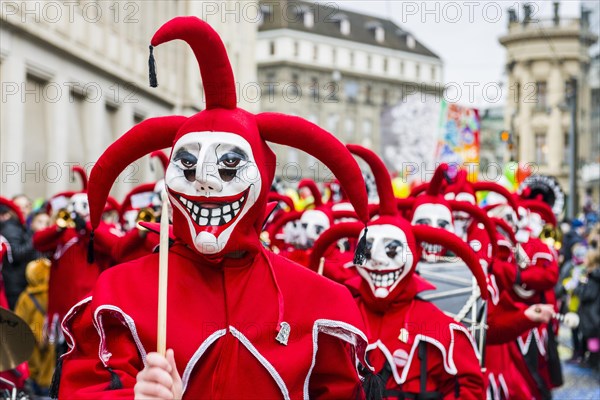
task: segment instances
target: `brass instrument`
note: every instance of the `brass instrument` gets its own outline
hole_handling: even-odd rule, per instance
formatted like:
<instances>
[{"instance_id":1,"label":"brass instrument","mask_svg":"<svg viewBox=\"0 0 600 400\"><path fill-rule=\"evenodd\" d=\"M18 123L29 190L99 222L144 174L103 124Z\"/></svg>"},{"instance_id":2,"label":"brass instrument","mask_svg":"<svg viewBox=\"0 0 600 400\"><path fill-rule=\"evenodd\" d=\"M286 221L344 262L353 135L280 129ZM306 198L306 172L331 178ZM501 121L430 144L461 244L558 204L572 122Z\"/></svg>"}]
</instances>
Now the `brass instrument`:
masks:
<instances>
[{"instance_id":1,"label":"brass instrument","mask_svg":"<svg viewBox=\"0 0 600 400\"><path fill-rule=\"evenodd\" d=\"M140 222L148 222L153 223L157 221L156 215L153 209L149 207L145 207L145 208L140 209L136 219L136 224Z\"/></svg>"},{"instance_id":2,"label":"brass instrument","mask_svg":"<svg viewBox=\"0 0 600 400\"><path fill-rule=\"evenodd\" d=\"M71 214L67 209L63 208L58 211L56 218L56 225L62 229L69 228L74 228L75 226L75 222Z\"/></svg>"},{"instance_id":3,"label":"brass instrument","mask_svg":"<svg viewBox=\"0 0 600 400\"><path fill-rule=\"evenodd\" d=\"M559 250L562 246L562 232L559 227L555 227L550 224L546 224L543 229L539 236L542 241L548 245L553 247L555 250Z\"/></svg>"}]
</instances>

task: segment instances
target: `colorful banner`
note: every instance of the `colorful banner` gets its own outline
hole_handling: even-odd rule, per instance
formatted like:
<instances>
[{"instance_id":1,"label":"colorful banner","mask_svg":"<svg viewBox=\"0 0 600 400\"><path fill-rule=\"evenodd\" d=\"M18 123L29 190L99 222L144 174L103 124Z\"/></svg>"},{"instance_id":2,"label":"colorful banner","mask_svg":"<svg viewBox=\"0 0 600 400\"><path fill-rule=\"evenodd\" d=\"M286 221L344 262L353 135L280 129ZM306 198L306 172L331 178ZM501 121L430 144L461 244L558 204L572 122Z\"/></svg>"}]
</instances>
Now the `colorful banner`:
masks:
<instances>
[{"instance_id":1,"label":"colorful banner","mask_svg":"<svg viewBox=\"0 0 600 400\"><path fill-rule=\"evenodd\" d=\"M436 158L436 162L445 162L453 166L461 167L467 170L468 174L468 179L473 182L477 180L477 174L479 169L480 131L480 117L477 109L465 107L454 104L449 104L442 100Z\"/></svg>"}]
</instances>

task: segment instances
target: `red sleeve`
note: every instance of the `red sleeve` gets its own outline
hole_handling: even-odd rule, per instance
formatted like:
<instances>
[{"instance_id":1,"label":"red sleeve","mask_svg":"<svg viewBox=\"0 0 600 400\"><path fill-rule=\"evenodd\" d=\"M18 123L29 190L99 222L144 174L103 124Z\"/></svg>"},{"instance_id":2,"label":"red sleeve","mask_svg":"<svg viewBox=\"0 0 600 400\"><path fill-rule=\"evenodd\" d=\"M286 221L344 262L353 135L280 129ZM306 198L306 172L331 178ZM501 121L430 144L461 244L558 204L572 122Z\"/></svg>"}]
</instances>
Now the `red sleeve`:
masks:
<instances>
[{"instance_id":1,"label":"red sleeve","mask_svg":"<svg viewBox=\"0 0 600 400\"><path fill-rule=\"evenodd\" d=\"M454 339L453 357L457 372L456 376L446 380L440 387L444 399L479 400L485 398L485 394L484 381L479 362L469 338L464 333L456 332Z\"/></svg>"},{"instance_id":2,"label":"red sleeve","mask_svg":"<svg viewBox=\"0 0 600 400\"><path fill-rule=\"evenodd\" d=\"M65 231L59 229L57 225L53 225L40 231L35 232L33 236L33 245L36 250L40 252L50 252L56 250L60 242L61 237Z\"/></svg>"},{"instance_id":3,"label":"red sleeve","mask_svg":"<svg viewBox=\"0 0 600 400\"><path fill-rule=\"evenodd\" d=\"M312 372L309 384L309 397L321 399L360 399L364 398L361 384L354 361L354 354L351 346L332 336L325 334L319 334L318 339L318 348L315 366Z\"/></svg>"},{"instance_id":4,"label":"red sleeve","mask_svg":"<svg viewBox=\"0 0 600 400\"><path fill-rule=\"evenodd\" d=\"M117 238L113 246L112 251L112 256L116 263L120 263L123 262L131 251L144 245L145 238L141 236L139 229L133 229L128 232L122 238Z\"/></svg>"},{"instance_id":5,"label":"red sleeve","mask_svg":"<svg viewBox=\"0 0 600 400\"><path fill-rule=\"evenodd\" d=\"M553 256L549 253L537 253L550 257L550 259L542 258L537 258L536 263L529 266L521 271L521 281L528 289L532 289L538 291L543 291L551 289L555 286L558 281L558 265Z\"/></svg>"},{"instance_id":6,"label":"red sleeve","mask_svg":"<svg viewBox=\"0 0 600 400\"><path fill-rule=\"evenodd\" d=\"M524 312L526 306L520 303L516 303L512 300L507 292L502 292L498 304L494 306L489 301L490 307L488 314L488 328L486 338L486 343L492 345L507 343L514 340L523 333L528 330L539 325L538 323L532 321L526 317Z\"/></svg>"},{"instance_id":7,"label":"red sleeve","mask_svg":"<svg viewBox=\"0 0 600 400\"><path fill-rule=\"evenodd\" d=\"M59 398L96 399L110 399L133 398L134 394L133 389L138 371L143 370L143 364L140 356L127 328L114 319L110 318L103 320L105 331L110 333L107 338L112 354L108 362L112 372L100 361L98 349L100 339L92 321L92 315L91 310L87 307L78 312L69 325L69 332L73 337L74 347L72 351L64 356L60 381Z\"/></svg>"}]
</instances>

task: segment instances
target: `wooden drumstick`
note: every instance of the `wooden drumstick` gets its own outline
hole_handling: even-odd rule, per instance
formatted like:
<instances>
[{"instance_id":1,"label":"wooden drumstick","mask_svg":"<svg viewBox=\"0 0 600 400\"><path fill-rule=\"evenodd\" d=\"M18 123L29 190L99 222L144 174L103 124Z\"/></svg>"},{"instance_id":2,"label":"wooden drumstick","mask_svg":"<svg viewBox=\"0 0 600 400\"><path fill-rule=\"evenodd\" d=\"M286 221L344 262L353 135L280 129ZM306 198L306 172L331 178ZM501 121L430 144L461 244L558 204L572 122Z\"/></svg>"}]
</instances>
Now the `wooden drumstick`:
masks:
<instances>
[{"instance_id":1,"label":"wooden drumstick","mask_svg":"<svg viewBox=\"0 0 600 400\"><path fill-rule=\"evenodd\" d=\"M159 271L158 294L158 315L157 338L157 352L163 356L166 354L167 314L167 297L168 275L168 262L169 240L169 227L168 196L165 190L162 193L162 204L160 226L159 259Z\"/></svg>"},{"instance_id":2,"label":"wooden drumstick","mask_svg":"<svg viewBox=\"0 0 600 400\"><path fill-rule=\"evenodd\" d=\"M323 275L325 259L324 257L321 257L320 260L317 273L322 276Z\"/></svg>"}]
</instances>

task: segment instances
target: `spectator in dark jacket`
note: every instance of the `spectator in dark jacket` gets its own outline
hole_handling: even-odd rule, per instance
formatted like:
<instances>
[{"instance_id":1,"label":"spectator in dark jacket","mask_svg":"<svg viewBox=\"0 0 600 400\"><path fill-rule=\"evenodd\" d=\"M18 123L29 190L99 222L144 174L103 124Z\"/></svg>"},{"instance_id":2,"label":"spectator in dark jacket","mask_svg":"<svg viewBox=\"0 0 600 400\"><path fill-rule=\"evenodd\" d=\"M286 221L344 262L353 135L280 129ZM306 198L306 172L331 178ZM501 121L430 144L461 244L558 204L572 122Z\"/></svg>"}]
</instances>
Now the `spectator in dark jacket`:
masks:
<instances>
[{"instance_id":1,"label":"spectator in dark jacket","mask_svg":"<svg viewBox=\"0 0 600 400\"><path fill-rule=\"evenodd\" d=\"M586 275L582 280L583 282L575 289L575 293L579 296L580 303L578 312L580 319L579 329L589 352L586 364L597 370L600 366L600 252L597 248L588 252L586 259Z\"/></svg>"},{"instance_id":2,"label":"spectator in dark jacket","mask_svg":"<svg viewBox=\"0 0 600 400\"><path fill-rule=\"evenodd\" d=\"M9 207L4 204L0 204L0 233L10 245L11 255L11 259L4 258L2 265L2 274L4 281L6 291L6 295L10 308L13 309L20 294L27 287L27 281L25 275L26 265L31 261L39 257L39 253L33 248L32 235L27 230L16 213L13 208Z\"/></svg>"}]
</instances>

